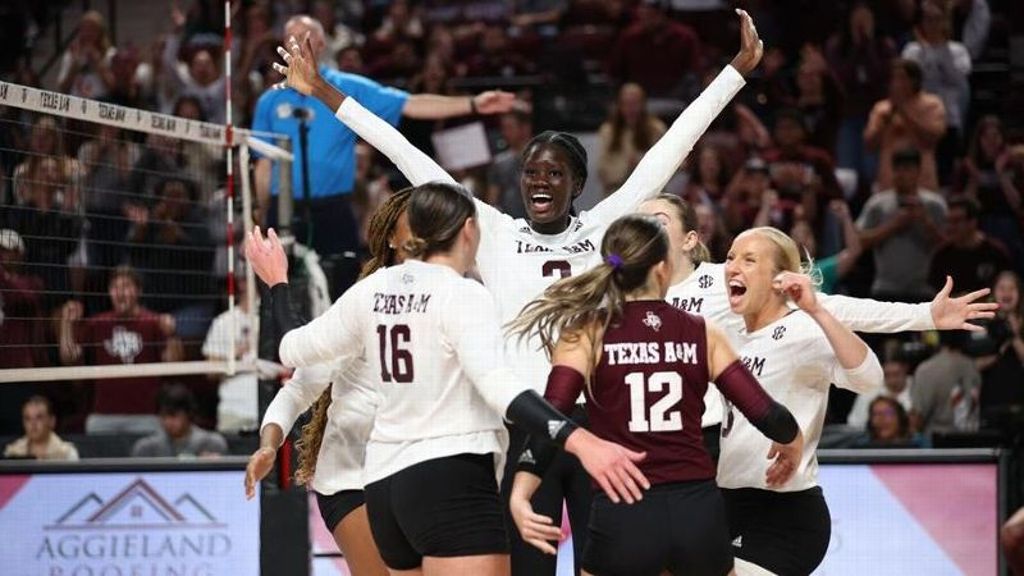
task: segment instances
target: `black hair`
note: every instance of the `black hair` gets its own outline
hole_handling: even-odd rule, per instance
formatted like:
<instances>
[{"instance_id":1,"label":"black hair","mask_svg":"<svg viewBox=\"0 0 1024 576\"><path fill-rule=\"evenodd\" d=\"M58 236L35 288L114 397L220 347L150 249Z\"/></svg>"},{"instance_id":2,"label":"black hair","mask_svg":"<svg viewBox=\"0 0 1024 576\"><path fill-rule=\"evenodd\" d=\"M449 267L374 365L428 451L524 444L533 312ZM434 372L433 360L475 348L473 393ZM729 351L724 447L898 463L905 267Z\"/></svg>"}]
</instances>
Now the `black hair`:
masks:
<instances>
[{"instance_id":1,"label":"black hair","mask_svg":"<svg viewBox=\"0 0 1024 576\"><path fill-rule=\"evenodd\" d=\"M968 220L977 220L981 211L981 205L976 199L966 196L959 196L949 200L948 205L948 210L958 208L963 210Z\"/></svg>"},{"instance_id":2,"label":"black hair","mask_svg":"<svg viewBox=\"0 0 1024 576\"><path fill-rule=\"evenodd\" d=\"M194 413L195 407L195 400L191 391L182 384L172 384L162 388L159 392L157 398L157 414L173 414L184 413L190 416Z\"/></svg>"},{"instance_id":3,"label":"black hair","mask_svg":"<svg viewBox=\"0 0 1024 576\"><path fill-rule=\"evenodd\" d=\"M27 405L36 404L43 405L45 408L48 416L53 416L55 415L52 403L48 397L41 395L33 395L24 402L22 406L22 411Z\"/></svg>"},{"instance_id":4,"label":"black hair","mask_svg":"<svg viewBox=\"0 0 1024 576\"><path fill-rule=\"evenodd\" d=\"M908 77L915 93L920 92L922 88L923 74L921 67L916 61L903 58L895 58L892 63L892 67L902 69Z\"/></svg>"}]
</instances>

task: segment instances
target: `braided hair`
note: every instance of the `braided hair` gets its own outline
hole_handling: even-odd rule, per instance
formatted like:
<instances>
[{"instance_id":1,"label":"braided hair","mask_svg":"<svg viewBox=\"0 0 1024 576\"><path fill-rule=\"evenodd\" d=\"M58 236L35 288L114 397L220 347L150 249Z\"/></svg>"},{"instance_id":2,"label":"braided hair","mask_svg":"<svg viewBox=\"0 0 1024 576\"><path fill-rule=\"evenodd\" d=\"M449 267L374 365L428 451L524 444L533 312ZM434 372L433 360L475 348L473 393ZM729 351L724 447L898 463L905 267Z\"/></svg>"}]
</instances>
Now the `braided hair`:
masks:
<instances>
[{"instance_id":1,"label":"braided hair","mask_svg":"<svg viewBox=\"0 0 1024 576\"><path fill-rule=\"evenodd\" d=\"M396 249L389 244L389 240L399 219L406 209L412 188L406 188L394 194L378 208L370 220L367 232L370 256L359 274L361 279L384 267L394 265L396 261ZM298 450L298 469L296 473L296 483L306 484L312 481L316 470L317 459L326 429L328 410L332 402L331 392L334 384L330 384L312 406L310 421L302 428L300 438L296 446Z\"/></svg>"}]
</instances>

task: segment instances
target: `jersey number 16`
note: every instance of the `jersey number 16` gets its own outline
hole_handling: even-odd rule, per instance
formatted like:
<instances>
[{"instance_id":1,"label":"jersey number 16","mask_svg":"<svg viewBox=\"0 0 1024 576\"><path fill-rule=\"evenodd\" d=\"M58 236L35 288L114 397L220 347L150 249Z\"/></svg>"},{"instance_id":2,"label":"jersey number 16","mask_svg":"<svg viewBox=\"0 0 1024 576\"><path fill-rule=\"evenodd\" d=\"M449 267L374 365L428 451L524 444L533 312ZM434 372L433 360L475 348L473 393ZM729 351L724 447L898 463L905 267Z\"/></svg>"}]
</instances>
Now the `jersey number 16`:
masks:
<instances>
[{"instance_id":1,"label":"jersey number 16","mask_svg":"<svg viewBox=\"0 0 1024 576\"><path fill-rule=\"evenodd\" d=\"M625 383L630 387L630 418L627 428L632 432L666 432L683 430L681 409L671 410L681 402L683 395L683 383L681 375L675 372L655 372L645 379L645 374L641 372L632 372L625 377ZM655 393L665 391L667 387L667 393L648 407L646 403L646 395L648 391Z\"/></svg>"},{"instance_id":2,"label":"jersey number 16","mask_svg":"<svg viewBox=\"0 0 1024 576\"><path fill-rule=\"evenodd\" d=\"M389 330L387 325L378 325L377 330L379 341L379 355L381 370L381 378L383 382L411 383L414 378L413 358L411 352L402 345L409 345L411 341L411 332L408 325L397 324Z\"/></svg>"}]
</instances>

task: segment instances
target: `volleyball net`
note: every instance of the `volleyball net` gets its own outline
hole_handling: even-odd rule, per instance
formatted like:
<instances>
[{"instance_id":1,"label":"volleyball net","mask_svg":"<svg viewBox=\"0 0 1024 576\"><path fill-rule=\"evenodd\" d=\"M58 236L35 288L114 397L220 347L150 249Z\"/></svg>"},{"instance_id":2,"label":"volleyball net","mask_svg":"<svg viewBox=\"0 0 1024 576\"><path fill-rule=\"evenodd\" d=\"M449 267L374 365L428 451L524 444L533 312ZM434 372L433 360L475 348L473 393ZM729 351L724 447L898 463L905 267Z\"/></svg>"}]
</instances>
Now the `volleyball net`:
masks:
<instances>
[{"instance_id":1,"label":"volleyball net","mask_svg":"<svg viewBox=\"0 0 1024 576\"><path fill-rule=\"evenodd\" d=\"M253 209L249 160L250 132L199 121L199 107L180 106L178 117L0 82L0 382L19 382L216 373L253 370L257 345L254 281L238 255L243 233L251 227ZM282 162L281 179L290 176L290 154L260 141L255 145Z\"/></svg>"}]
</instances>

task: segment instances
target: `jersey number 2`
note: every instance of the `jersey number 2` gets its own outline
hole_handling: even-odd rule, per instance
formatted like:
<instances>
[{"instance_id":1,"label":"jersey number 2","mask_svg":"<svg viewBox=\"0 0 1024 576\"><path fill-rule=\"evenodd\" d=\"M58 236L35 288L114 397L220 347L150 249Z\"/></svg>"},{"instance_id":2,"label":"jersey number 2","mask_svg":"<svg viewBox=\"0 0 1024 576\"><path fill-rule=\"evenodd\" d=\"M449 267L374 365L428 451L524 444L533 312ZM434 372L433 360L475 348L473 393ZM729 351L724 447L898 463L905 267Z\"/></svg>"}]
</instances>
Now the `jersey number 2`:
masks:
<instances>
[{"instance_id":1,"label":"jersey number 2","mask_svg":"<svg viewBox=\"0 0 1024 576\"><path fill-rule=\"evenodd\" d=\"M625 383L630 387L630 419L627 426L631 432L663 432L678 431L683 429L682 415L680 410L670 410L683 399L683 384L681 375L675 372L657 372L652 374L646 380L643 372L632 372L625 377ZM667 393L649 407L646 404L646 391L656 393L664 391L667 386Z\"/></svg>"},{"instance_id":2,"label":"jersey number 2","mask_svg":"<svg viewBox=\"0 0 1024 576\"><path fill-rule=\"evenodd\" d=\"M387 325L377 325L377 331L379 338L379 348L382 382L388 382L409 383L413 381L414 375L413 360L411 352L401 346L410 344L411 338L410 326L399 324L391 327L390 334ZM390 355L388 352L390 343Z\"/></svg>"}]
</instances>

